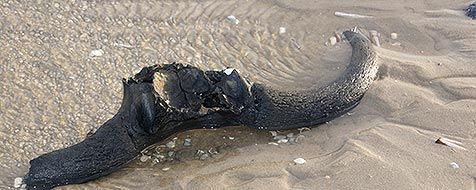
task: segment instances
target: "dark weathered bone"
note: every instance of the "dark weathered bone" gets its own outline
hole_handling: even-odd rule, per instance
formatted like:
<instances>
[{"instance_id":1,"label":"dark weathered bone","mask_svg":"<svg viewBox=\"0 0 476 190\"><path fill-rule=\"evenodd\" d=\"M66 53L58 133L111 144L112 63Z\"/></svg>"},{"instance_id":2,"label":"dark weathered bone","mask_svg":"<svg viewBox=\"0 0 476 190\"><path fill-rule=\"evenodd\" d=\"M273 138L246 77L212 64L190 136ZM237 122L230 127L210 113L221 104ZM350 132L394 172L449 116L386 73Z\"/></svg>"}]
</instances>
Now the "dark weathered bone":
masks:
<instances>
[{"instance_id":1,"label":"dark weathered bone","mask_svg":"<svg viewBox=\"0 0 476 190\"><path fill-rule=\"evenodd\" d=\"M352 47L351 62L342 76L332 83L324 87L295 91L280 91L263 84L250 84L235 71L203 71L195 67L173 63L168 65L146 67L132 78L123 80L124 94L121 107L117 114L98 129L94 134L78 144L42 155L30 161L31 167L25 179L28 189L47 189L61 185L86 182L108 174L122 167L139 154L141 150L154 143L161 141L173 134L181 131L198 128L214 128L233 125L243 125L258 129L277 130L311 126L329 121L345 113L357 105L376 76L378 67L375 54L367 38L358 33L347 31L343 33Z\"/></svg>"}]
</instances>

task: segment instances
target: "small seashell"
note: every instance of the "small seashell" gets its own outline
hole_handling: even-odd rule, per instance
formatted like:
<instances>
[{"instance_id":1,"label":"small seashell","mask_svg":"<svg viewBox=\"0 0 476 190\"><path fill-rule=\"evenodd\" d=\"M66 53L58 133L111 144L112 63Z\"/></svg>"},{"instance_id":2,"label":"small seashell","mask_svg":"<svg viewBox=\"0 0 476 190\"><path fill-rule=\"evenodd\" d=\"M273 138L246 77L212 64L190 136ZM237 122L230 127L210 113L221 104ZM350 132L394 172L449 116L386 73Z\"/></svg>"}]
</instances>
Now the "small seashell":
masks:
<instances>
[{"instance_id":1,"label":"small seashell","mask_svg":"<svg viewBox=\"0 0 476 190\"><path fill-rule=\"evenodd\" d=\"M334 31L334 35L336 38L337 42L341 42L342 41L342 37L339 33L335 32Z\"/></svg>"},{"instance_id":2,"label":"small seashell","mask_svg":"<svg viewBox=\"0 0 476 190\"><path fill-rule=\"evenodd\" d=\"M144 155L143 154L140 158L141 163L142 162L146 162L149 158L150 160L150 156Z\"/></svg>"},{"instance_id":3,"label":"small seashell","mask_svg":"<svg viewBox=\"0 0 476 190\"><path fill-rule=\"evenodd\" d=\"M239 19L238 19L233 15L229 15L228 17L227 15L227 20L230 22L234 24L239 24L240 23Z\"/></svg>"},{"instance_id":4,"label":"small seashell","mask_svg":"<svg viewBox=\"0 0 476 190\"><path fill-rule=\"evenodd\" d=\"M101 49L95 49L97 50L92 50L89 55L91 56L89 57L99 57L104 55L104 51Z\"/></svg>"},{"instance_id":5,"label":"small seashell","mask_svg":"<svg viewBox=\"0 0 476 190\"><path fill-rule=\"evenodd\" d=\"M464 150L465 150L467 149L461 146L464 144L458 141L445 138L441 137L439 138L435 141L435 143L444 145L448 146L452 148L456 148Z\"/></svg>"},{"instance_id":6,"label":"small seashell","mask_svg":"<svg viewBox=\"0 0 476 190\"><path fill-rule=\"evenodd\" d=\"M20 188L23 182L23 179L20 177L18 177L14 179L14 187L16 188Z\"/></svg>"},{"instance_id":7,"label":"small seashell","mask_svg":"<svg viewBox=\"0 0 476 190\"><path fill-rule=\"evenodd\" d=\"M269 131L273 137L277 136L277 132L275 131Z\"/></svg>"},{"instance_id":8,"label":"small seashell","mask_svg":"<svg viewBox=\"0 0 476 190\"><path fill-rule=\"evenodd\" d=\"M213 154L219 154L219 153L216 149L212 147L212 149L211 147L208 151L208 153Z\"/></svg>"},{"instance_id":9,"label":"small seashell","mask_svg":"<svg viewBox=\"0 0 476 190\"><path fill-rule=\"evenodd\" d=\"M459 169L460 168L458 164L454 162L452 162L451 164L450 162L450 167L452 167L454 169Z\"/></svg>"},{"instance_id":10,"label":"small seashell","mask_svg":"<svg viewBox=\"0 0 476 190\"><path fill-rule=\"evenodd\" d=\"M187 138L185 139L184 140L184 144L182 145L187 146L191 146L192 144L192 139L188 138Z\"/></svg>"},{"instance_id":11,"label":"small seashell","mask_svg":"<svg viewBox=\"0 0 476 190\"><path fill-rule=\"evenodd\" d=\"M169 171L171 169L168 167L164 168L163 167L162 171Z\"/></svg>"},{"instance_id":12,"label":"small seashell","mask_svg":"<svg viewBox=\"0 0 476 190\"><path fill-rule=\"evenodd\" d=\"M301 133L302 133L306 131L311 131L311 129L307 127L301 127L303 128L298 128L300 134Z\"/></svg>"},{"instance_id":13,"label":"small seashell","mask_svg":"<svg viewBox=\"0 0 476 190\"><path fill-rule=\"evenodd\" d=\"M391 35L391 39L397 40L396 39L398 38L398 34L396 33L391 33L390 37Z\"/></svg>"},{"instance_id":14,"label":"small seashell","mask_svg":"<svg viewBox=\"0 0 476 190\"><path fill-rule=\"evenodd\" d=\"M331 46L333 46L337 44L337 38L333 36L329 38L329 42Z\"/></svg>"},{"instance_id":15,"label":"small seashell","mask_svg":"<svg viewBox=\"0 0 476 190\"><path fill-rule=\"evenodd\" d=\"M297 158L293 160L295 164L301 165L306 163L306 160L302 158Z\"/></svg>"},{"instance_id":16,"label":"small seashell","mask_svg":"<svg viewBox=\"0 0 476 190\"><path fill-rule=\"evenodd\" d=\"M279 34L283 34L286 33L286 28L284 27L280 27L279 30Z\"/></svg>"}]
</instances>

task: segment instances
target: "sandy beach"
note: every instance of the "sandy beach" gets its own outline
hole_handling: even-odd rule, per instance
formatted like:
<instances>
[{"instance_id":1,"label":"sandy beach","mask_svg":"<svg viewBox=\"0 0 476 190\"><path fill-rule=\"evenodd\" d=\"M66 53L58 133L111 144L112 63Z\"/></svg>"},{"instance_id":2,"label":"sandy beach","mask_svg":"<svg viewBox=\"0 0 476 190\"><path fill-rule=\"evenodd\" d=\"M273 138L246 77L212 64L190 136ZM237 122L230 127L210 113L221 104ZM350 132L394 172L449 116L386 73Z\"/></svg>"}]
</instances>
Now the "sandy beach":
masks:
<instances>
[{"instance_id":1,"label":"sandy beach","mask_svg":"<svg viewBox=\"0 0 476 190\"><path fill-rule=\"evenodd\" d=\"M14 179L25 175L29 167L28 161L42 154L78 143L113 115L119 109L122 93L121 79L132 75L145 66L168 63L176 61L206 69L223 69L231 66L251 80L282 88L305 88L324 85L339 77L349 62L352 48L344 41L331 46L329 39L334 33L357 27L365 31L374 30L379 32L380 47L375 47L379 58L380 69L378 78L356 108L347 114L330 122L304 130L276 131L277 134L236 126L212 130L197 130L181 133L153 146L126 167L108 176L84 184L64 186L57 189L476 189L476 21L465 16L463 11L472 1L415 0L373 1L244 0L240 1L121 1L13 1L1 0L0 9L0 189L15 189ZM456 146L434 143L439 137L456 141ZM335 15L335 11L367 16L362 18ZM307 162L299 165L292 161L301 157ZM191 146L184 145L185 139L191 139ZM289 136L276 138L272 135ZM290 142L277 141L284 138ZM166 145L172 141L175 146ZM230 19L232 14L237 20Z\"/></svg>"}]
</instances>

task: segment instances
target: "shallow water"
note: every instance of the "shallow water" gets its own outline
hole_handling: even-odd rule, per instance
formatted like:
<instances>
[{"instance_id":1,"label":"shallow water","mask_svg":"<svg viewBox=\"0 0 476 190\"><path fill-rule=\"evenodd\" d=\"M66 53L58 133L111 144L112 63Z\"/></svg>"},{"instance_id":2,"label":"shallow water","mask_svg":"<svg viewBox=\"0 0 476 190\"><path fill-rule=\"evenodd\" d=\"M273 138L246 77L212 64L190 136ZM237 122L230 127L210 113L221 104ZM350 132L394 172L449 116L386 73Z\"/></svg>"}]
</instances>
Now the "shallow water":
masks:
<instances>
[{"instance_id":1,"label":"shallow water","mask_svg":"<svg viewBox=\"0 0 476 190\"><path fill-rule=\"evenodd\" d=\"M428 7L448 7L451 3L436 3L416 2L411 8L395 3L375 6L375 2L359 2L358 7L350 3L291 1L164 1L160 2L144 1L139 3L128 1L44 1L30 2L2 0L0 6L0 77L0 146L0 189L12 188L14 178L24 175L28 169L28 161L41 154L72 145L84 139L87 133L112 117L119 107L122 90L120 79L131 75L148 65L178 62L194 65L204 69L223 69L227 67L235 68L252 81L270 84L280 88L302 88L324 85L337 77L344 69L350 58L350 47L344 43L339 43L335 46L325 46L326 41L333 33L355 26L377 30L382 33L399 32L401 46L391 46L392 40L383 35L382 40L391 51L410 52L423 56L435 56L446 55L456 46L462 53L453 56L459 59L471 58L472 46L455 40L440 22L428 23L399 18L397 11L419 12ZM135 162L124 169L105 178L82 185L71 186L67 188L88 189L104 188L149 189L153 187L194 189L207 187L218 188L211 180L216 174L228 179L220 182L227 187L239 187L260 176L278 176L281 170L275 166L274 157L270 156L269 161L238 174L229 173L230 168L242 168L246 166L221 166L227 169L214 173L206 167L224 161L257 146L267 144L271 138L269 133L238 127L210 131L199 130L180 134L178 140L182 141L187 135L193 138L193 147L176 147L177 153L183 153L180 160L156 164ZM409 82L419 83L419 78L405 72L412 71L404 67L385 66L391 70L383 74ZM337 10L347 10L364 14L376 15L380 18L367 20L337 19L332 13ZM226 146L216 157L203 161L195 159L195 150ZM366 101L378 108L373 109L368 106L360 109L379 116L375 109L391 110L385 102L371 93ZM283 180L269 178L271 181L254 181L263 187L268 183L281 184ZM231 23L225 18L232 14L241 21L237 24ZM425 13L428 18L445 12L431 12ZM101 56L90 55L95 49L104 52ZM390 117L391 113L381 112L380 119ZM258 173L262 167L269 168L269 173ZM463 32L457 36L464 38L472 35ZM346 142L338 140L335 146L343 146ZM286 27L286 33L280 34L279 27ZM351 116L343 122L352 121L358 116ZM443 93L446 101L454 97ZM171 167L171 171L161 171L166 167ZM203 173L191 172L198 170L209 171ZM297 187L310 187L303 183Z\"/></svg>"},{"instance_id":2,"label":"shallow water","mask_svg":"<svg viewBox=\"0 0 476 190\"><path fill-rule=\"evenodd\" d=\"M346 46L336 52L344 56L340 58L322 56L331 50L322 47L323 38L307 26L310 20L303 21L297 13L268 3L252 2L241 3L223 2L153 2L133 3L125 1L101 2L80 1L60 2L5 2L1 8L1 22L2 34L0 40L2 48L1 80L1 119L2 159L0 163L3 169L0 177L4 188L10 186L14 177L21 176L27 171L28 161L38 155L76 143L84 139L87 133L112 116L118 108L122 90L120 79L132 75L144 66L176 62L194 65L206 69L222 69L233 66L251 80L280 86L303 87L322 84L331 80L345 67L348 50ZM236 26L225 18L232 13L241 21ZM91 56L93 50L102 50L103 56ZM279 34L279 27L287 27L286 33Z\"/></svg>"}]
</instances>

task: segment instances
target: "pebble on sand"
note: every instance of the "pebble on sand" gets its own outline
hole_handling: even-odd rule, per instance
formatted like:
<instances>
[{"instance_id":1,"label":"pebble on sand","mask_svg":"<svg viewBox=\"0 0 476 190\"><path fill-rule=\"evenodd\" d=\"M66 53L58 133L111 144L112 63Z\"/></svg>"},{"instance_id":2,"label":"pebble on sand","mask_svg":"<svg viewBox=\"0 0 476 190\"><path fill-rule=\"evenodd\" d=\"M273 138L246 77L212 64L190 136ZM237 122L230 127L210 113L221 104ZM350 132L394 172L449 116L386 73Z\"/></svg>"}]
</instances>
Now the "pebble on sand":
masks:
<instances>
[{"instance_id":1,"label":"pebble on sand","mask_svg":"<svg viewBox=\"0 0 476 190\"><path fill-rule=\"evenodd\" d=\"M233 15L229 15L228 17L227 15L227 20L230 22L234 24L239 24L240 23L239 19L238 19Z\"/></svg>"},{"instance_id":2,"label":"pebble on sand","mask_svg":"<svg viewBox=\"0 0 476 190\"><path fill-rule=\"evenodd\" d=\"M395 39L394 40L398 38L398 34L396 33L391 33L391 39Z\"/></svg>"},{"instance_id":3,"label":"pebble on sand","mask_svg":"<svg viewBox=\"0 0 476 190\"><path fill-rule=\"evenodd\" d=\"M279 30L279 34L283 34L286 33L286 28L284 27L280 27Z\"/></svg>"},{"instance_id":4,"label":"pebble on sand","mask_svg":"<svg viewBox=\"0 0 476 190\"><path fill-rule=\"evenodd\" d=\"M184 141L184 144L182 145L187 146L191 146L192 144L192 139L188 138L187 137Z\"/></svg>"},{"instance_id":5,"label":"pebble on sand","mask_svg":"<svg viewBox=\"0 0 476 190\"><path fill-rule=\"evenodd\" d=\"M164 168L163 167L162 171L169 171L171 169L168 167Z\"/></svg>"},{"instance_id":6,"label":"pebble on sand","mask_svg":"<svg viewBox=\"0 0 476 190\"><path fill-rule=\"evenodd\" d=\"M166 147L170 148L174 148L175 146L175 141L171 141L167 143L166 142Z\"/></svg>"},{"instance_id":7,"label":"pebble on sand","mask_svg":"<svg viewBox=\"0 0 476 190\"><path fill-rule=\"evenodd\" d=\"M149 158L150 160L150 156L144 155L143 154L140 158L141 163L142 162L146 162Z\"/></svg>"},{"instance_id":8,"label":"pebble on sand","mask_svg":"<svg viewBox=\"0 0 476 190\"><path fill-rule=\"evenodd\" d=\"M334 36L333 36L329 38L329 42L331 46L333 46L337 44L337 38Z\"/></svg>"},{"instance_id":9,"label":"pebble on sand","mask_svg":"<svg viewBox=\"0 0 476 190\"><path fill-rule=\"evenodd\" d=\"M306 160L302 158L297 158L293 160L295 164L301 165L306 163Z\"/></svg>"},{"instance_id":10,"label":"pebble on sand","mask_svg":"<svg viewBox=\"0 0 476 190\"><path fill-rule=\"evenodd\" d=\"M101 49L95 49L97 50L92 50L89 55L92 57L99 57L104 55L104 51Z\"/></svg>"},{"instance_id":11,"label":"pebble on sand","mask_svg":"<svg viewBox=\"0 0 476 190\"><path fill-rule=\"evenodd\" d=\"M22 184L23 180L21 177L18 177L14 179L14 187L16 188L20 188Z\"/></svg>"}]
</instances>

